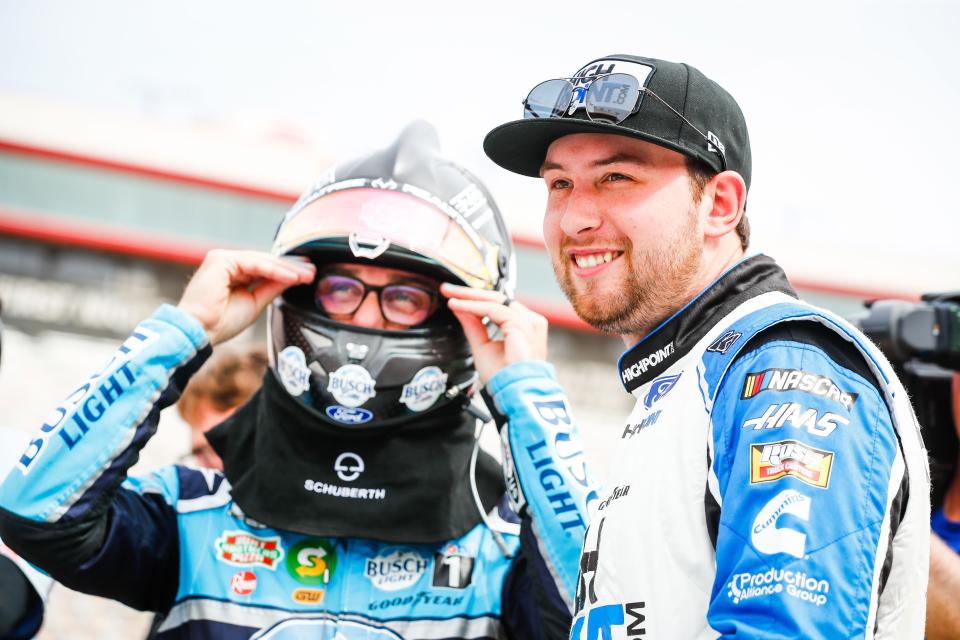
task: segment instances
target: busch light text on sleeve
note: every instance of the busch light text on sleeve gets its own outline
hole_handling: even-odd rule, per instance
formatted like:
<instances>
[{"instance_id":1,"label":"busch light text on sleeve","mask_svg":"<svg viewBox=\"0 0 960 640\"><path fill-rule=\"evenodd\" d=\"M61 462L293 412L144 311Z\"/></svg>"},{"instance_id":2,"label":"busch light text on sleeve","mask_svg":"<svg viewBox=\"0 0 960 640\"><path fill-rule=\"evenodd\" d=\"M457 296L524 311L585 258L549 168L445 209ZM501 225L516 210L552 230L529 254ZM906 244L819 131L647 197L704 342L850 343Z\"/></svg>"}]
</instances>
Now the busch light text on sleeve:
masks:
<instances>
[{"instance_id":1,"label":"busch light text on sleeve","mask_svg":"<svg viewBox=\"0 0 960 640\"><path fill-rule=\"evenodd\" d=\"M140 327L129 336L106 365L70 394L63 403L54 409L18 460L18 467L24 475L29 473L34 463L43 453L49 437L57 432L68 448L72 449L89 430L92 425L100 420L105 410L116 402L134 382L136 376L130 368L129 358L138 352L155 338L155 334ZM116 367L118 360L123 362Z\"/></svg>"}]
</instances>

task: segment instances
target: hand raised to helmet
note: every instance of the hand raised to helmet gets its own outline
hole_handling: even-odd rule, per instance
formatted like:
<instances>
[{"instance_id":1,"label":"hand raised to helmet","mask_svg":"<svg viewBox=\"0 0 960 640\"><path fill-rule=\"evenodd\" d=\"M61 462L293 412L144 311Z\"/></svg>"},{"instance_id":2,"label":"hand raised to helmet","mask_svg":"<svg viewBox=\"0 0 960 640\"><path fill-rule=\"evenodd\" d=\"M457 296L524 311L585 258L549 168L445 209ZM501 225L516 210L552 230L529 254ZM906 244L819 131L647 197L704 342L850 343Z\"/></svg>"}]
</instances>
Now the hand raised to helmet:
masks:
<instances>
[{"instance_id":1,"label":"hand raised to helmet","mask_svg":"<svg viewBox=\"0 0 960 640\"><path fill-rule=\"evenodd\" d=\"M441 293L447 297L449 307L460 322L474 355L474 363L482 384L486 384L498 371L510 364L526 360L547 360L548 321L542 316L514 300L505 305L505 297L503 293L453 285L446 283L441 286ZM484 317L495 323L503 334L504 340L491 340L482 321Z\"/></svg>"},{"instance_id":2,"label":"hand raised to helmet","mask_svg":"<svg viewBox=\"0 0 960 640\"><path fill-rule=\"evenodd\" d=\"M221 343L236 335L255 321L267 304L288 287L299 284L309 284L314 279L315 267L311 263L289 258L280 258L264 252L241 250L212 250L206 256L185 289L177 307L193 316L203 325L212 345Z\"/></svg>"}]
</instances>

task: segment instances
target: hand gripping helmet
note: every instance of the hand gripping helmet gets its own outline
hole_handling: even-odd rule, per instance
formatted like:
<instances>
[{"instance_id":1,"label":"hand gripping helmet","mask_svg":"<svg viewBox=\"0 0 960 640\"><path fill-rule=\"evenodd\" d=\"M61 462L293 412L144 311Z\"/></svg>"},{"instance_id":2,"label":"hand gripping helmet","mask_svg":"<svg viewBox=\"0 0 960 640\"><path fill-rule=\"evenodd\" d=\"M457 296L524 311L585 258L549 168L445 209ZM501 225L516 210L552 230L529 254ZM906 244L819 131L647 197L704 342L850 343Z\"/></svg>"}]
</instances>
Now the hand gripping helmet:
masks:
<instances>
[{"instance_id":1,"label":"hand gripping helmet","mask_svg":"<svg viewBox=\"0 0 960 640\"><path fill-rule=\"evenodd\" d=\"M407 270L443 281L512 294L514 257L511 240L497 206L484 186L468 171L440 155L437 134L425 121L410 124L391 147L335 167L297 201L280 224L273 246L274 255L304 255L315 263L350 262ZM476 381L471 351L459 323L444 306L425 323L405 330L370 329L337 322L326 315L314 302L313 285L290 288L268 307L270 366L289 394L326 423L357 429L393 425L434 412L453 403L466 403Z\"/></svg>"}]
</instances>

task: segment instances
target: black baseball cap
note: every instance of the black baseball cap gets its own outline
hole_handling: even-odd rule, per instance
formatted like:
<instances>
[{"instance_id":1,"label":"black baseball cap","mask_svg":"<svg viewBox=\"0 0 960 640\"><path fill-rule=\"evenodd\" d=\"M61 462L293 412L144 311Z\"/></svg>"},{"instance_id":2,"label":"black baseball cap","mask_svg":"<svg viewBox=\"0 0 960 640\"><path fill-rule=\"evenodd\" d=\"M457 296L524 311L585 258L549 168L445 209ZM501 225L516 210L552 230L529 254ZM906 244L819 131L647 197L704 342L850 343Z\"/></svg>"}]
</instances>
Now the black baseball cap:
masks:
<instances>
[{"instance_id":1,"label":"black baseball cap","mask_svg":"<svg viewBox=\"0 0 960 640\"><path fill-rule=\"evenodd\" d=\"M502 124L488 133L483 143L485 153L501 167L522 175L538 177L550 143L564 136L577 133L603 133L623 135L651 142L699 160L718 172L723 171L723 162L713 145L723 149L727 169L739 172L749 190L751 175L751 153L746 123L739 105L724 89L695 68L686 64L630 55L616 54L595 60L585 65L570 78L575 85L586 86L595 76L613 73L625 73L635 76L641 84L662 99L708 137L709 141L659 101L642 93L639 110L618 124L590 120L585 111L582 98L574 102L563 117L523 119Z\"/></svg>"}]
</instances>

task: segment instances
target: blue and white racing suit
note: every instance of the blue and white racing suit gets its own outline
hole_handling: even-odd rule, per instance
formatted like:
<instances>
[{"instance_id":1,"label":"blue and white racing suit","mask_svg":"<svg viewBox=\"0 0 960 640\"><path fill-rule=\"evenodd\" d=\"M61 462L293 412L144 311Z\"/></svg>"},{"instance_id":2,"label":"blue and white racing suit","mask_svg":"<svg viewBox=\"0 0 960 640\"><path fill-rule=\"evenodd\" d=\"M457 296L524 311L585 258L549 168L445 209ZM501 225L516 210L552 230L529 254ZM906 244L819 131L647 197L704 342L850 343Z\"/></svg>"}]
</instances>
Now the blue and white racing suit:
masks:
<instances>
[{"instance_id":1,"label":"blue and white racing suit","mask_svg":"<svg viewBox=\"0 0 960 640\"><path fill-rule=\"evenodd\" d=\"M11 547L71 588L119 600L135 608L162 612L159 638L322 638L335 639L544 638L567 634L575 591L579 552L586 525L587 504L596 497L585 467L568 406L548 364L527 362L510 366L495 376L486 389L501 417L510 495L481 523L460 537L434 544L390 544L368 539L323 538L284 531L248 519L232 499L230 485L220 473L172 465L140 479L125 475L156 428L159 411L175 401L187 380L210 352L206 335L195 319L166 304L137 327L105 367L89 378L51 414L0 488L0 532Z\"/></svg>"},{"instance_id":2,"label":"blue and white racing suit","mask_svg":"<svg viewBox=\"0 0 960 640\"><path fill-rule=\"evenodd\" d=\"M571 639L624 638L920 638L923 634L929 547L929 479L925 451L905 391L878 350L845 321L797 300L780 268L764 255L741 261L621 357L621 380L638 401L618 441L621 457L585 539L577 606Z\"/></svg>"}]
</instances>

